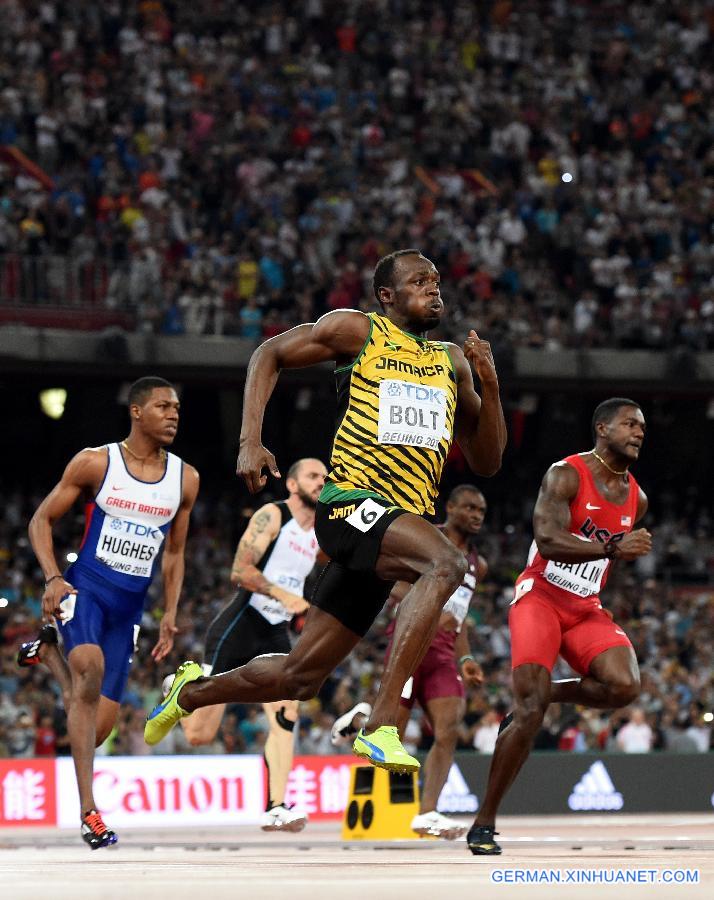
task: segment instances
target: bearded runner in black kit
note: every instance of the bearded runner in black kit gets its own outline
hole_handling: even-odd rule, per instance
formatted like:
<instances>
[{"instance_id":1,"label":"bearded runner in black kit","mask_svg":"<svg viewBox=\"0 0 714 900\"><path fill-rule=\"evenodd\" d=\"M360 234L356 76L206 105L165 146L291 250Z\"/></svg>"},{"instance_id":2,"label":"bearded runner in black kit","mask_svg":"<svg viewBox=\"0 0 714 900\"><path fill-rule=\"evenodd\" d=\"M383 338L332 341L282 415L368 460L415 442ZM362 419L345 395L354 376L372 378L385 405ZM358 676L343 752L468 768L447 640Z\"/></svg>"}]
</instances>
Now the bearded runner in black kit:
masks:
<instances>
[{"instance_id":1,"label":"bearded runner in black kit","mask_svg":"<svg viewBox=\"0 0 714 900\"><path fill-rule=\"evenodd\" d=\"M231 581L238 589L234 598L211 622L206 636L203 669L205 675L225 673L263 654L287 654L292 647L289 624L294 615L304 613L310 607L304 596L305 581L318 559L319 549L314 530L315 510L327 472L321 460L306 458L293 463L286 476L287 500L267 503L255 512L238 544L231 572ZM301 831L307 822L307 813L286 803L286 791L294 753L294 727L298 717L298 703L290 698L263 705L269 728L264 750L264 758L268 773L268 793L266 809L259 823L263 831ZM211 744L218 730L225 710L225 704L204 707L182 720L186 737L192 746ZM173 682L173 674L165 679L164 692L169 693Z\"/></svg>"}]
</instances>

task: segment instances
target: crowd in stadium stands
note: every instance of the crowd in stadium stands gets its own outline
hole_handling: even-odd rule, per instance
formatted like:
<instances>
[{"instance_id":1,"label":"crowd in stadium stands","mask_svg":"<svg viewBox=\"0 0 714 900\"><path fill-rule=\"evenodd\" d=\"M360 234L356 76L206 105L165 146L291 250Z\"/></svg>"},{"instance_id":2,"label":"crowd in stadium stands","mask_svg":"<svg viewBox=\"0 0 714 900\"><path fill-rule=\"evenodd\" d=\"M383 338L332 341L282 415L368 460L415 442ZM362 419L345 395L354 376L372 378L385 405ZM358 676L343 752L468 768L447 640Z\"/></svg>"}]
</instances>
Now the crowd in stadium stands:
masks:
<instances>
[{"instance_id":1,"label":"crowd in stadium stands","mask_svg":"<svg viewBox=\"0 0 714 900\"><path fill-rule=\"evenodd\" d=\"M647 748L696 753L712 749L714 694L714 545L710 529L687 529L670 517L653 525L654 553L633 565L619 564L604 594L605 604L631 637L642 669L642 694L636 706L615 713L551 706L536 744L539 749L578 751L600 748L635 752ZM120 754L211 752L261 752L268 728L260 706L230 705L216 740L207 748L190 748L179 727L153 751L143 741L144 717L157 701L162 678L185 658L201 658L206 625L232 596L228 578L236 541L252 511L247 507L236 517L235 504L226 497L202 494L195 506L188 546L186 578L177 624L181 627L171 657L157 667L149 655L158 635L160 585L152 586L118 727L100 752ZM65 720L58 689L43 666L19 670L14 662L19 643L36 635L43 581L26 537L26 524L39 497L7 491L0 499L0 593L9 603L0 609L0 757L68 754ZM492 516L477 545L490 564L490 575L478 591L468 621L471 647L487 674L484 688L468 690L467 711L460 735L460 748L492 753L498 725L510 706L508 606L513 594L513 582L526 557L531 534L526 520L495 529ZM374 698L382 667L387 616L385 612L364 641L327 682L316 699L301 704L297 748L304 753L333 753L328 734L334 718L360 700ZM83 531L80 514L62 521L56 529L60 559L74 548ZM428 747L430 736L427 721L414 714L406 739L410 749ZM567 678L568 670L563 666L554 675ZM688 572L688 584L678 576Z\"/></svg>"},{"instance_id":2,"label":"crowd in stadium stands","mask_svg":"<svg viewBox=\"0 0 714 900\"><path fill-rule=\"evenodd\" d=\"M335 308L373 306L369 281L376 259L397 247L418 246L439 265L450 310L444 334L459 336L474 321L497 347L714 348L714 143L714 7L703 0L495 0L491 2L407 0L218 0L200 4L138 0L62 3L57 0L5 0L0 12L0 303L83 303L128 314L128 327L163 334L224 334L259 339Z\"/></svg>"}]
</instances>

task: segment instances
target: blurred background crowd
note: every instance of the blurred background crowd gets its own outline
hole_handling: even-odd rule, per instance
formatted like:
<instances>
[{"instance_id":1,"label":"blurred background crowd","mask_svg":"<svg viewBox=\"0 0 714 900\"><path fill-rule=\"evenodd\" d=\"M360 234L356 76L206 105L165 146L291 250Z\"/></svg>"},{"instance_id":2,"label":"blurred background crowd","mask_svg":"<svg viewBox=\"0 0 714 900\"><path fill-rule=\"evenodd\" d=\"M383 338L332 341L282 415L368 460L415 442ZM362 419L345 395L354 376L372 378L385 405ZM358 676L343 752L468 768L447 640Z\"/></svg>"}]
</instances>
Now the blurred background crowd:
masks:
<instances>
[{"instance_id":1,"label":"blurred background crowd","mask_svg":"<svg viewBox=\"0 0 714 900\"><path fill-rule=\"evenodd\" d=\"M681 520L667 519L650 526L655 534L654 552L634 565L619 567L608 584L606 605L631 637L642 669L643 692L637 707L616 713L552 706L536 743L537 749L579 751L593 749L704 752L712 747L712 711L714 707L714 543L707 529L683 533ZM160 584L152 586L118 727L100 752L120 754L211 752L261 752L268 728L260 706L234 705L229 708L215 742L209 747L190 748L179 728L153 750L143 742L144 719L158 699L162 678L186 658L202 658L204 636L209 622L232 597L229 575L236 542L254 507L247 505L237 510L229 494L202 494L195 508L187 551L186 579L177 622L180 629L172 655L158 667L149 655L158 635ZM66 754L68 750L64 712L58 688L43 666L21 671L14 663L19 642L32 638L38 629L43 581L26 537L26 523L40 497L10 492L0 498L4 514L0 527L0 594L11 602L0 610L0 757ZM495 511L476 542L480 553L488 559L491 573L477 591L467 623L472 651L483 667L487 680L482 688L467 690L467 711L460 735L459 748L492 753L498 725L510 706L510 650L507 614L515 577L523 566L531 537L529 517L501 527ZM296 750L303 753L331 753L330 729L335 718L360 700L374 699L382 668L389 614L386 609L366 638L328 680L316 699L301 704ZM76 549L83 530L83 517L79 509L58 525L56 544L60 558ZM428 721L416 711L409 725L409 747L427 749L431 736ZM569 670L562 662L553 677L567 677Z\"/></svg>"},{"instance_id":2,"label":"blurred background crowd","mask_svg":"<svg viewBox=\"0 0 714 900\"><path fill-rule=\"evenodd\" d=\"M706 0L486 0L208 0L200 5L168 0L5 0L0 6L0 321L88 329L118 326L130 334L242 336L256 342L335 308L374 309L370 280L377 258L399 247L418 247L439 266L448 313L440 336L461 340L474 322L502 360L516 347L714 350L714 7ZM635 565L620 567L608 586L606 603L633 640L644 676L640 705L615 715L552 706L536 745L541 749L706 750L712 746L714 583L712 434L714 405L700 396L681 403L654 384L646 402L651 429L639 474L651 497L655 551ZM72 448L122 437L107 428L110 389L96 378L75 401L73 420L51 426L30 406L19 377L0 392L27 445L17 473L0 484L0 611L0 757L69 753L59 693L43 667L19 671L14 661L18 644L36 634L43 582L26 538L26 522ZM491 566L467 620L471 644L487 675L484 688L470 691L460 747L488 753L510 701L507 608L530 541L530 515L541 472L563 453L585 448L569 442L598 400L539 387L539 393L506 397L510 442L502 474L482 486L491 507L478 547ZM156 701L163 675L186 657L200 657L207 624L231 595L228 574L235 546L253 507L216 462L231 456L236 404L219 387L184 403L195 424L181 433L177 449L206 476L192 522L178 636L172 656L158 670L149 655L158 633L160 585L152 587L118 729L100 752L144 755L143 718ZM376 692L385 644L386 613L313 701L301 705L298 752L332 752L328 733L335 716ZM280 456L327 455L327 397L315 386L276 397L283 431L266 422ZM211 751L260 752L268 730L259 706L232 706ZM77 548L83 524L79 510L57 528L60 558ZM455 449L443 487L472 480ZM414 715L407 744L428 747L428 723ZM192 752L177 728L154 752Z\"/></svg>"},{"instance_id":3,"label":"blurred background crowd","mask_svg":"<svg viewBox=\"0 0 714 900\"><path fill-rule=\"evenodd\" d=\"M369 304L371 272L378 257L397 246L417 246L438 264L448 305L447 337L474 321L500 347L714 348L714 143L711 139L714 113L714 8L704 0L519 0L446 0L214 0L198 5L168 1L7 0L0 10L0 302L22 320L21 307L76 306L87 314L74 319L75 327L97 327L108 320L131 330L170 334L225 334L260 339L332 309Z\"/></svg>"}]
</instances>

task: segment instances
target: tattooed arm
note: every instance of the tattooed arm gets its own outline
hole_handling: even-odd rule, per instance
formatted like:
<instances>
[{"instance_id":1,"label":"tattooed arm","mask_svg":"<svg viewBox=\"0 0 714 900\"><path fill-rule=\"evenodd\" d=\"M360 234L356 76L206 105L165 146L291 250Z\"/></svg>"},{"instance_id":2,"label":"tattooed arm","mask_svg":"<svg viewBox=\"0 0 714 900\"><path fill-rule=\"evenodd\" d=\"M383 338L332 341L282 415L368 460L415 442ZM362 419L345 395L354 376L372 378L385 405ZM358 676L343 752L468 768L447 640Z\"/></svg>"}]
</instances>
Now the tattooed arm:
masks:
<instances>
[{"instance_id":1,"label":"tattooed arm","mask_svg":"<svg viewBox=\"0 0 714 900\"><path fill-rule=\"evenodd\" d=\"M281 525L281 516L278 508L274 503L269 503L257 510L252 517L238 545L231 572L231 583L252 592L260 593L271 597L282 603L288 611L295 614L303 612L310 606L304 598L270 582L257 566L271 543L277 538Z\"/></svg>"}]
</instances>

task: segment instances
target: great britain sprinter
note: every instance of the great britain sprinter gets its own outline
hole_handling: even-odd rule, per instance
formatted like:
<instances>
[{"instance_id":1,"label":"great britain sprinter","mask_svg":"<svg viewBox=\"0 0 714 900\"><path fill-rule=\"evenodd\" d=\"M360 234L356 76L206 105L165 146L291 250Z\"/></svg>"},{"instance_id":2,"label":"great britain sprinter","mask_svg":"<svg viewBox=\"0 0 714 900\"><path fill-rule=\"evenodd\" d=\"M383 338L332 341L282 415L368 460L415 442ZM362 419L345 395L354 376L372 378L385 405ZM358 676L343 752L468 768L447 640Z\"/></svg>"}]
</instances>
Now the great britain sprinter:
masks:
<instances>
[{"instance_id":1,"label":"great britain sprinter","mask_svg":"<svg viewBox=\"0 0 714 900\"><path fill-rule=\"evenodd\" d=\"M398 579L412 585L399 606L393 647L370 718L355 738L354 753L392 771L416 771L420 763L401 746L396 725L403 686L419 664L436 633L442 608L469 571L465 554L423 516L433 512L442 469L453 440L457 441L473 472L489 477L499 470L507 438L496 370L489 344L471 330L462 346L427 339L426 334L439 325L444 310L437 267L416 249L397 251L378 261L372 285L382 312L366 314L355 310L332 311L314 323L301 325L265 342L254 352L248 368L237 470L253 493L265 487L265 468L276 478L280 475L274 456L261 442L263 414L281 370L334 361L338 408L330 471L318 503L315 526L319 544L330 560L317 584L301 637L287 656L262 657L220 676L203 677L200 665L189 661L179 668L171 694L148 715L145 740L154 745L183 717L199 707L225 702L266 702L288 698L307 699L316 695L325 679L366 634ZM474 389L472 366L480 381L481 396Z\"/></svg>"},{"instance_id":2,"label":"great britain sprinter","mask_svg":"<svg viewBox=\"0 0 714 900\"><path fill-rule=\"evenodd\" d=\"M176 614L184 573L184 551L190 514L199 488L198 471L165 449L175 440L179 419L179 401L174 387L163 378L143 377L130 386L128 402L131 430L125 441L82 450L69 462L60 480L35 511L29 526L31 544L46 578L41 610L46 621L36 640L21 646L17 662L24 667L42 662L52 671L62 690L79 793L82 837L92 850L116 843L117 835L105 825L96 807L93 791L94 752L114 728L136 641L145 599L161 550L164 610L152 656L159 663L173 648ZM63 574L58 566L53 541L53 526L82 497L86 503L86 527L78 558ZM65 655L59 650L57 620Z\"/></svg>"}]
</instances>

